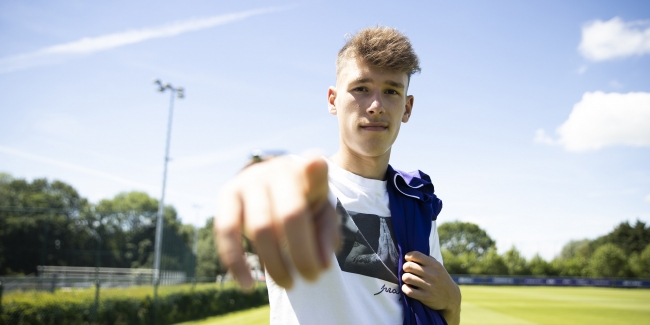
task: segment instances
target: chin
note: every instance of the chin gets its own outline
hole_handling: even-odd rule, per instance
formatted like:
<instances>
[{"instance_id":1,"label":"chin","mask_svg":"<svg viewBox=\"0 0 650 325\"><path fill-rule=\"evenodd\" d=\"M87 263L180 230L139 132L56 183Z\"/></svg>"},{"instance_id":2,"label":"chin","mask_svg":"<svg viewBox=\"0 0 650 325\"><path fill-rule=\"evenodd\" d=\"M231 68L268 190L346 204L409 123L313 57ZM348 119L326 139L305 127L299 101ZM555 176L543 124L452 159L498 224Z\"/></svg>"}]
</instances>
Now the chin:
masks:
<instances>
[{"instance_id":1,"label":"chin","mask_svg":"<svg viewBox=\"0 0 650 325\"><path fill-rule=\"evenodd\" d=\"M365 145L361 148L356 148L356 152L361 155L367 157L379 157L389 152L390 148L391 147L381 146Z\"/></svg>"}]
</instances>

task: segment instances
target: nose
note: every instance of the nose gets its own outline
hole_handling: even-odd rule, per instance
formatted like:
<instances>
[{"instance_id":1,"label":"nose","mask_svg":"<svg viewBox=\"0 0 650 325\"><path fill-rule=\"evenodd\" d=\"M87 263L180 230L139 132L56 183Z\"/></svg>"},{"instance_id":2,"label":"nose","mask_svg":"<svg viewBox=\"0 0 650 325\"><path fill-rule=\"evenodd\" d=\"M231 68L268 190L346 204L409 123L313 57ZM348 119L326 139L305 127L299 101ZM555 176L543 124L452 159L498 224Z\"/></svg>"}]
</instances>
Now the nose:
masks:
<instances>
[{"instance_id":1,"label":"nose","mask_svg":"<svg viewBox=\"0 0 650 325\"><path fill-rule=\"evenodd\" d=\"M384 113L384 109L382 100L381 95L381 91L378 90L373 92L371 99L370 97L371 102L369 106L366 110L369 115L382 114Z\"/></svg>"}]
</instances>

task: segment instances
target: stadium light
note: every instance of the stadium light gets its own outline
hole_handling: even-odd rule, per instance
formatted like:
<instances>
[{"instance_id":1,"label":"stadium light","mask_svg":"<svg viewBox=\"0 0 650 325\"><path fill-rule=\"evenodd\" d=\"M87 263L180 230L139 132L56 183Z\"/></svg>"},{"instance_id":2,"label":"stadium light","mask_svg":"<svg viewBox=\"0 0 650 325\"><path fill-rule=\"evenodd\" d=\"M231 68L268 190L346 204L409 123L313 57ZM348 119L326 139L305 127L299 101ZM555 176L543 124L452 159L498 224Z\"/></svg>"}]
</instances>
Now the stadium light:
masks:
<instances>
[{"instance_id":1,"label":"stadium light","mask_svg":"<svg viewBox=\"0 0 650 325\"><path fill-rule=\"evenodd\" d=\"M167 170L167 166L169 159L169 152L172 122L174 99L175 97L184 98L184 90L182 87L174 88L170 83L162 83L160 79L154 79L153 83L158 86L158 91L163 92L169 89L171 94L170 99L166 146L164 162L164 167L161 199L160 199L159 204L156 228L154 262L154 276L153 280L155 285L157 286L160 276L160 272L161 252L163 231L164 213L164 204Z\"/></svg>"}]
</instances>

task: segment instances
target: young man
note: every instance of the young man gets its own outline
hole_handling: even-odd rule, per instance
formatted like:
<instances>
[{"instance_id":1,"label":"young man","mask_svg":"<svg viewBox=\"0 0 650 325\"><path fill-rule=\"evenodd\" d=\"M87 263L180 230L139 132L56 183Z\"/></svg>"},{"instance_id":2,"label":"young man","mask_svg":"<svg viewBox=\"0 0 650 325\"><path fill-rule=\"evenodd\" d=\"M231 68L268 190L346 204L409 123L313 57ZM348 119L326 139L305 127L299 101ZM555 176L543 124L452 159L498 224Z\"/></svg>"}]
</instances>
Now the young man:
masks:
<instances>
[{"instance_id":1,"label":"young man","mask_svg":"<svg viewBox=\"0 0 650 325\"><path fill-rule=\"evenodd\" d=\"M289 157L274 158L248 167L222 189L219 200L219 213L215 221L215 233L221 258L245 289L253 284L241 245L241 233L251 239L267 271L272 324L445 324L460 324L460 290L443 267L435 221L442 205L433 192L433 186L425 173L402 173L389 166L390 153L402 123L409 122L415 98L407 93L411 75L420 70L418 60L408 39L396 29L383 27L365 28L349 40L338 54L336 87L328 88L328 112L338 117L340 150L328 159L320 158L303 161Z\"/></svg>"}]
</instances>

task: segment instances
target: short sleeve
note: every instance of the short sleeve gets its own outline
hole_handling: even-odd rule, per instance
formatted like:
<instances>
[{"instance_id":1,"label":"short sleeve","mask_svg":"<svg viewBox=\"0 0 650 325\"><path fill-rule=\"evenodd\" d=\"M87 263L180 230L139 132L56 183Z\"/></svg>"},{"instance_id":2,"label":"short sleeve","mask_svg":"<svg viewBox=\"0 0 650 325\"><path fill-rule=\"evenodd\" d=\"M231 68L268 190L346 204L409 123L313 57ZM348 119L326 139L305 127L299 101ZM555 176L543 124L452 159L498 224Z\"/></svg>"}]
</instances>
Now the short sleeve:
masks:
<instances>
[{"instance_id":1,"label":"short sleeve","mask_svg":"<svg viewBox=\"0 0 650 325\"><path fill-rule=\"evenodd\" d=\"M430 255L434 258L439 262L444 265L439 241L439 237L437 229L436 220L432 221L432 226L429 239Z\"/></svg>"}]
</instances>

